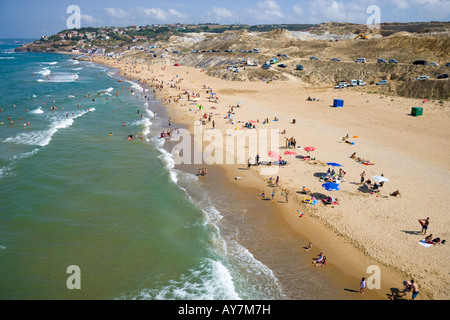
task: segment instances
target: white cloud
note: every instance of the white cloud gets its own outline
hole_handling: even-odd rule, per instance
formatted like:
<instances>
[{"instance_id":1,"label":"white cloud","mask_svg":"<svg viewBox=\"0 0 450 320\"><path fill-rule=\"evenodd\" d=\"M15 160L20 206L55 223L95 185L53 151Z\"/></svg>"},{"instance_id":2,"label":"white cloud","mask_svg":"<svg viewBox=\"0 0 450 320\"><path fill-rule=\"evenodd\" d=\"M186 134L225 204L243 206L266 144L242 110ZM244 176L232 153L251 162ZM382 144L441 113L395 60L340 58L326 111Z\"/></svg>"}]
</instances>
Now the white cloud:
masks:
<instances>
[{"instance_id":1,"label":"white cloud","mask_svg":"<svg viewBox=\"0 0 450 320\"><path fill-rule=\"evenodd\" d=\"M127 18L130 17L130 13L119 8L120 9L114 8L106 8L105 10L107 15L108 15L114 18L119 18L119 19L123 18Z\"/></svg>"},{"instance_id":2,"label":"white cloud","mask_svg":"<svg viewBox=\"0 0 450 320\"><path fill-rule=\"evenodd\" d=\"M207 12L208 17L212 18L212 21L217 22L221 22L225 20L229 21L227 22L231 22L231 20L235 15L229 10L225 8L216 7L214 6L212 10Z\"/></svg>"},{"instance_id":3,"label":"white cloud","mask_svg":"<svg viewBox=\"0 0 450 320\"><path fill-rule=\"evenodd\" d=\"M146 8L138 7L137 9L141 14L142 15L147 18L150 18L161 21L166 21L170 19L171 18L184 19L187 17L185 14L181 13L176 10L171 8L167 12L159 8Z\"/></svg>"},{"instance_id":4,"label":"white cloud","mask_svg":"<svg viewBox=\"0 0 450 320\"><path fill-rule=\"evenodd\" d=\"M256 3L256 9L247 9L246 12L250 15L256 20L261 22L270 23L277 23L275 22L281 23L284 16L282 12L280 7L276 1L272 0L264 0L266 1Z\"/></svg>"},{"instance_id":5,"label":"white cloud","mask_svg":"<svg viewBox=\"0 0 450 320\"><path fill-rule=\"evenodd\" d=\"M292 10L297 16L297 23L319 23L331 21L365 23L368 16L366 12L367 8L373 0L355 0L351 1L335 0L309 0L301 6L295 5Z\"/></svg>"},{"instance_id":6,"label":"white cloud","mask_svg":"<svg viewBox=\"0 0 450 320\"><path fill-rule=\"evenodd\" d=\"M173 9L169 9L168 11L170 12L168 13L180 19L185 19L186 17L186 15L179 12Z\"/></svg>"},{"instance_id":7,"label":"white cloud","mask_svg":"<svg viewBox=\"0 0 450 320\"><path fill-rule=\"evenodd\" d=\"M97 22L97 20L91 16L86 14L81 14L81 20L84 22L89 23L93 23Z\"/></svg>"},{"instance_id":8,"label":"white cloud","mask_svg":"<svg viewBox=\"0 0 450 320\"><path fill-rule=\"evenodd\" d=\"M158 8L145 8L139 7L137 8L145 17L149 18L153 18L157 20L165 21L167 18L167 14L162 10Z\"/></svg>"},{"instance_id":9,"label":"white cloud","mask_svg":"<svg viewBox=\"0 0 450 320\"><path fill-rule=\"evenodd\" d=\"M294 5L293 9L294 13L300 16L303 14L303 10L300 6L296 5Z\"/></svg>"}]
</instances>

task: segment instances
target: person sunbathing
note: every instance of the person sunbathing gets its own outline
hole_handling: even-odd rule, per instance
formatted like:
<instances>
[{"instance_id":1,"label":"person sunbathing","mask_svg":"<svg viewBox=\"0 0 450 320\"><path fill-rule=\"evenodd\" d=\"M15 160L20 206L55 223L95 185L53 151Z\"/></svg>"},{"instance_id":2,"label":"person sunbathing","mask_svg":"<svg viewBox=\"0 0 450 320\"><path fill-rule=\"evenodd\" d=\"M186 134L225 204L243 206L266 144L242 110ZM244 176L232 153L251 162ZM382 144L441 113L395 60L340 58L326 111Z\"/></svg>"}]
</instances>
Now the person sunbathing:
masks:
<instances>
[{"instance_id":1,"label":"person sunbathing","mask_svg":"<svg viewBox=\"0 0 450 320\"><path fill-rule=\"evenodd\" d=\"M397 190L392 193L390 195L395 197L400 196L401 198L401 195L399 191L400 190Z\"/></svg>"}]
</instances>

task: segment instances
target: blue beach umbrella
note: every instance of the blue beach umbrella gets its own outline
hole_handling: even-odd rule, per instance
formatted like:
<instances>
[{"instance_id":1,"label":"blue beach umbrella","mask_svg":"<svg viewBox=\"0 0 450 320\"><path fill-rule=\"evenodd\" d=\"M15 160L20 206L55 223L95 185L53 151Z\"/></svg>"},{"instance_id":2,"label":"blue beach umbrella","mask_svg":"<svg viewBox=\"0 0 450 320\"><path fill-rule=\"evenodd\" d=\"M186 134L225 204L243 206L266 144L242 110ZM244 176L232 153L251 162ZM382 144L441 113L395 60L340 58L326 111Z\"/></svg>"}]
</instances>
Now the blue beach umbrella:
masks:
<instances>
[{"instance_id":1,"label":"blue beach umbrella","mask_svg":"<svg viewBox=\"0 0 450 320\"><path fill-rule=\"evenodd\" d=\"M326 164L334 167L342 167L342 165L337 163L330 162Z\"/></svg>"},{"instance_id":2,"label":"blue beach umbrella","mask_svg":"<svg viewBox=\"0 0 450 320\"><path fill-rule=\"evenodd\" d=\"M340 189L340 185L336 183L331 182L327 182L327 183L322 184L322 186L325 190L330 191L336 191Z\"/></svg>"}]
</instances>

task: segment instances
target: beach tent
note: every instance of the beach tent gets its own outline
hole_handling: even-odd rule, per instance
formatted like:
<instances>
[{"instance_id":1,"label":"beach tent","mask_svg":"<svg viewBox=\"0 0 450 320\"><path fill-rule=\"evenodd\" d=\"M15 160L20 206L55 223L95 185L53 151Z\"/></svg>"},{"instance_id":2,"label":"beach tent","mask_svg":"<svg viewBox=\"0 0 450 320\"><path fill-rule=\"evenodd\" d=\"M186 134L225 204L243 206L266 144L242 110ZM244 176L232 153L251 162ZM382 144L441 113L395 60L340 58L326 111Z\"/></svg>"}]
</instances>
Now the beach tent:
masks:
<instances>
[{"instance_id":1,"label":"beach tent","mask_svg":"<svg viewBox=\"0 0 450 320\"><path fill-rule=\"evenodd\" d=\"M343 107L344 104L344 100L340 99L334 99L333 106L333 107L337 108L338 107Z\"/></svg>"},{"instance_id":2,"label":"beach tent","mask_svg":"<svg viewBox=\"0 0 450 320\"><path fill-rule=\"evenodd\" d=\"M327 183L322 184L322 186L325 190L330 191L335 191L340 189L340 185L336 183L331 182L327 182Z\"/></svg>"},{"instance_id":3,"label":"beach tent","mask_svg":"<svg viewBox=\"0 0 450 320\"><path fill-rule=\"evenodd\" d=\"M341 167L343 166L340 164L331 162L327 162L327 165Z\"/></svg>"}]
</instances>

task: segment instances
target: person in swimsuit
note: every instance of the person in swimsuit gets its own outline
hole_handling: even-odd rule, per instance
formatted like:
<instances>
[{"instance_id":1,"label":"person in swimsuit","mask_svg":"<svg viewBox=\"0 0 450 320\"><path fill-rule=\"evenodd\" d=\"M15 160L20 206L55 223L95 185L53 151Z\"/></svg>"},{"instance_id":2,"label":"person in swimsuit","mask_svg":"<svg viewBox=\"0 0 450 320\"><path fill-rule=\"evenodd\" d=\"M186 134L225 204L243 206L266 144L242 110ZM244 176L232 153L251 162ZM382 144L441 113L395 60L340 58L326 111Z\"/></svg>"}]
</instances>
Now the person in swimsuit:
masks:
<instances>
[{"instance_id":1,"label":"person in swimsuit","mask_svg":"<svg viewBox=\"0 0 450 320\"><path fill-rule=\"evenodd\" d=\"M427 219L423 219L419 220L422 222L422 234L426 235L424 234L426 234L429 223L429 217L425 218Z\"/></svg>"},{"instance_id":2,"label":"person in swimsuit","mask_svg":"<svg viewBox=\"0 0 450 320\"><path fill-rule=\"evenodd\" d=\"M409 281L411 282L412 294L412 299L410 300L416 300L418 293L419 295L419 290L418 286L414 281L414 280Z\"/></svg>"}]
</instances>

